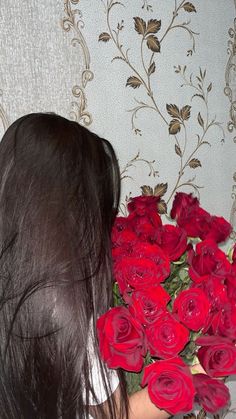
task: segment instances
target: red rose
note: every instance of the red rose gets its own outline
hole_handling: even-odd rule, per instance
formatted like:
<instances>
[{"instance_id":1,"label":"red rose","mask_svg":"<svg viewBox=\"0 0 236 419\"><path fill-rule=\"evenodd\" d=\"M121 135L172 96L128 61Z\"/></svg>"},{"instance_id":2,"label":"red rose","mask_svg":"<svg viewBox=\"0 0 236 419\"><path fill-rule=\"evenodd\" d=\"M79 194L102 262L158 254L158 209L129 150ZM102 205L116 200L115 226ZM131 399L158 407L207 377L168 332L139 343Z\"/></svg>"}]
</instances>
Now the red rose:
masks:
<instances>
[{"instance_id":1,"label":"red rose","mask_svg":"<svg viewBox=\"0 0 236 419\"><path fill-rule=\"evenodd\" d=\"M142 369L143 363L143 358L146 352L144 331L140 323L135 320L126 307L117 307L111 309L99 318L97 322L97 330L99 341L99 346L102 359L106 362L109 368L122 368L129 371L138 372Z\"/></svg>"},{"instance_id":2,"label":"red rose","mask_svg":"<svg viewBox=\"0 0 236 419\"><path fill-rule=\"evenodd\" d=\"M165 291L163 287L159 286L133 292L132 296L129 302L130 306L129 308L131 313L144 325L148 325L153 323L158 318L166 312L166 306L168 302L169 302L171 298L169 294Z\"/></svg>"},{"instance_id":3,"label":"red rose","mask_svg":"<svg viewBox=\"0 0 236 419\"><path fill-rule=\"evenodd\" d=\"M157 212L157 204L160 199L160 197L154 196L136 196L138 197L131 198L129 204L128 202L128 207L129 213L133 213L134 211L137 215L141 216L145 215L149 211L153 212Z\"/></svg>"},{"instance_id":4,"label":"red rose","mask_svg":"<svg viewBox=\"0 0 236 419\"><path fill-rule=\"evenodd\" d=\"M203 240L207 239L211 239L218 243L223 242L228 238L232 230L232 226L222 217L212 216L209 225L209 229L207 230L208 229L203 230L203 231L199 237Z\"/></svg>"},{"instance_id":5,"label":"red rose","mask_svg":"<svg viewBox=\"0 0 236 419\"><path fill-rule=\"evenodd\" d=\"M133 230L138 237L140 241L146 241L153 242L155 238L156 234L156 229L157 231L158 226L153 225L149 217L150 216L144 216L140 217L138 216L134 216L130 221L130 225L131 225Z\"/></svg>"},{"instance_id":6,"label":"red rose","mask_svg":"<svg viewBox=\"0 0 236 419\"><path fill-rule=\"evenodd\" d=\"M158 408L163 409L173 415L180 413L185 413L192 410L195 392L191 374L189 369L180 358L175 358L167 361L158 361L146 367L145 366L142 382L142 386L148 385L148 392L151 400Z\"/></svg>"},{"instance_id":7,"label":"red rose","mask_svg":"<svg viewBox=\"0 0 236 419\"><path fill-rule=\"evenodd\" d=\"M193 237L199 237L201 238L205 231L209 231L211 223L211 215L206 211L199 207L192 209L191 214L186 218L182 218L178 220L178 225L186 230L188 236Z\"/></svg>"},{"instance_id":8,"label":"red rose","mask_svg":"<svg viewBox=\"0 0 236 419\"><path fill-rule=\"evenodd\" d=\"M219 249L214 241L206 240L201 242L196 245L196 252L190 250L188 260L190 265L189 270L189 274L192 280L196 283L200 283L206 280L211 276L219 278L225 278L231 269L231 265L227 259L225 253Z\"/></svg>"},{"instance_id":9,"label":"red rose","mask_svg":"<svg viewBox=\"0 0 236 419\"><path fill-rule=\"evenodd\" d=\"M136 215L136 213L131 213L128 217L129 224L132 229L139 238L141 240L153 242L155 240L158 228L162 225L160 215L156 212L149 212L142 216Z\"/></svg>"},{"instance_id":10,"label":"red rose","mask_svg":"<svg viewBox=\"0 0 236 419\"><path fill-rule=\"evenodd\" d=\"M199 284L198 283L198 287L203 290L207 297L210 304L210 310L208 318L207 318L203 329L203 333L207 332L211 334L214 333L218 326L218 320L220 316L221 311L228 302L227 288L223 279L214 277L209 277L207 280Z\"/></svg>"},{"instance_id":11,"label":"red rose","mask_svg":"<svg viewBox=\"0 0 236 419\"><path fill-rule=\"evenodd\" d=\"M117 247L112 249L112 257L114 262L115 262L124 257L124 255L128 255L129 253L129 251L126 252L128 253L124 253L124 249L121 247Z\"/></svg>"},{"instance_id":12,"label":"red rose","mask_svg":"<svg viewBox=\"0 0 236 419\"><path fill-rule=\"evenodd\" d=\"M124 257L116 262L114 266L114 272L115 278L118 283L121 294L122 294L126 291L129 291L147 288L147 287L159 285L160 281L161 282L165 280L168 273L164 264L159 266L152 260L147 258L129 257Z\"/></svg>"},{"instance_id":13,"label":"red rose","mask_svg":"<svg viewBox=\"0 0 236 419\"><path fill-rule=\"evenodd\" d=\"M170 262L168 257L159 246L145 242L140 242L142 243L137 243L137 244L133 249L132 256L140 258L145 258L150 259L163 271L162 275L165 279L169 276L170 272Z\"/></svg>"},{"instance_id":14,"label":"red rose","mask_svg":"<svg viewBox=\"0 0 236 419\"><path fill-rule=\"evenodd\" d=\"M199 287L203 290L207 297L210 303L211 307L211 311L214 312L219 311L228 301L227 290L224 279L213 277L209 277L207 280L199 284L198 287Z\"/></svg>"},{"instance_id":15,"label":"red rose","mask_svg":"<svg viewBox=\"0 0 236 419\"><path fill-rule=\"evenodd\" d=\"M210 308L210 304L205 294L201 289L196 288L193 288L180 292L174 302L173 308L173 312L176 313L180 321L186 326L193 331L197 331L202 328L205 324L209 313Z\"/></svg>"},{"instance_id":16,"label":"red rose","mask_svg":"<svg viewBox=\"0 0 236 419\"><path fill-rule=\"evenodd\" d=\"M179 193L174 201L173 206L171 213L172 218L175 218L179 227L184 228L188 236L193 237L200 237L206 230L209 231L211 222L211 215L206 211L200 208L198 199L191 196L193 195L181 194Z\"/></svg>"},{"instance_id":17,"label":"red rose","mask_svg":"<svg viewBox=\"0 0 236 419\"><path fill-rule=\"evenodd\" d=\"M232 269L230 275L226 278L227 294L228 298L232 300L236 301L236 264L232 265Z\"/></svg>"},{"instance_id":18,"label":"red rose","mask_svg":"<svg viewBox=\"0 0 236 419\"><path fill-rule=\"evenodd\" d=\"M157 319L157 321L151 325L146 328L146 334L149 348L151 356L167 359L175 356L181 352L189 340L189 331L180 323L169 313Z\"/></svg>"},{"instance_id":19,"label":"red rose","mask_svg":"<svg viewBox=\"0 0 236 419\"><path fill-rule=\"evenodd\" d=\"M177 192L175 196L170 214L172 219L176 219L178 223L178 218L188 218L189 214L191 213L192 209L199 207L199 203L198 199L193 197L192 194L188 194L180 192Z\"/></svg>"},{"instance_id":20,"label":"red rose","mask_svg":"<svg viewBox=\"0 0 236 419\"><path fill-rule=\"evenodd\" d=\"M187 247L187 235L185 230L178 227L176 227L172 225L164 225L161 230L160 240L160 244L159 244L161 248L168 256L171 261L174 261L178 259L185 251Z\"/></svg>"},{"instance_id":21,"label":"red rose","mask_svg":"<svg viewBox=\"0 0 236 419\"><path fill-rule=\"evenodd\" d=\"M124 229L122 231L114 230L112 232L112 242L113 250L118 248L121 250L117 251L117 255L118 254L122 253L123 255L127 255L132 252L131 251L138 241L138 237L136 235L132 230ZM116 252L114 252L115 256Z\"/></svg>"},{"instance_id":22,"label":"red rose","mask_svg":"<svg viewBox=\"0 0 236 419\"><path fill-rule=\"evenodd\" d=\"M230 340L230 339L218 336L203 336L196 339L196 344L202 347L198 351L197 356L202 366L209 376L214 377L218 377L236 374L236 348L234 344Z\"/></svg>"},{"instance_id":23,"label":"red rose","mask_svg":"<svg viewBox=\"0 0 236 419\"><path fill-rule=\"evenodd\" d=\"M117 232L124 230L128 228L128 224L127 217L117 217L116 216L115 221L113 225L113 231L119 231Z\"/></svg>"},{"instance_id":24,"label":"red rose","mask_svg":"<svg viewBox=\"0 0 236 419\"><path fill-rule=\"evenodd\" d=\"M216 333L220 334L219 335L227 337L232 340L236 341L236 305L235 300L229 300L227 304L223 307L218 318L218 323L216 329Z\"/></svg>"},{"instance_id":25,"label":"red rose","mask_svg":"<svg viewBox=\"0 0 236 419\"><path fill-rule=\"evenodd\" d=\"M235 242L233 249L232 256L232 260L233 264L236 264L236 244Z\"/></svg>"},{"instance_id":26,"label":"red rose","mask_svg":"<svg viewBox=\"0 0 236 419\"><path fill-rule=\"evenodd\" d=\"M159 201L159 197L151 196L141 196L130 199L132 200L128 205L128 209L130 213L127 219L129 225L137 235L140 240L148 241L152 242L156 236L156 231L162 224L161 219L157 211L157 202Z\"/></svg>"},{"instance_id":27,"label":"red rose","mask_svg":"<svg viewBox=\"0 0 236 419\"><path fill-rule=\"evenodd\" d=\"M225 241L228 237L232 229L231 225L222 217L212 216L206 211L202 209L199 205L199 201L190 194L181 193L177 193L173 203L173 206L171 212L171 217L176 220L178 225L186 230L188 236L193 237L199 237L203 240L207 239L211 239L218 243Z\"/></svg>"},{"instance_id":28,"label":"red rose","mask_svg":"<svg viewBox=\"0 0 236 419\"><path fill-rule=\"evenodd\" d=\"M215 379L210 378L207 374L194 374L193 377L193 382L196 392L195 398L195 402L199 404L206 412L213 413L217 413L217 411L226 407L230 400L230 395L229 390L223 382Z\"/></svg>"}]
</instances>

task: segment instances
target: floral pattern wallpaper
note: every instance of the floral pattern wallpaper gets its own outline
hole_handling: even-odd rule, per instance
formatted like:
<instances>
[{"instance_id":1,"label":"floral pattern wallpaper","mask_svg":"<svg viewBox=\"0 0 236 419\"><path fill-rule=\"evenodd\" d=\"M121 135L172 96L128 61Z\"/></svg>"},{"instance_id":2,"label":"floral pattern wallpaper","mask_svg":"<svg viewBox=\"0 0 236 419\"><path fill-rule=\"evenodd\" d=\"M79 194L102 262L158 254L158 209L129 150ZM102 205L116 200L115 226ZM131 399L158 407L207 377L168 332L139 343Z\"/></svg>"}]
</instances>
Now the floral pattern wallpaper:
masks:
<instances>
[{"instance_id":1,"label":"floral pattern wallpaper","mask_svg":"<svg viewBox=\"0 0 236 419\"><path fill-rule=\"evenodd\" d=\"M236 115L236 0L56 0L52 2L32 0L24 0L20 2L0 0L1 41L0 96L0 136L4 133L10 123L23 114L36 111L52 111L74 120L110 140L116 151L120 162L122 185L121 213L126 213L126 203L131 195L144 194L156 194L162 196L158 210L163 214L168 214L175 191L192 192L201 199L201 204L210 212L230 220L233 226L232 240L236 240ZM234 418L236 403L234 397L229 411L222 413L221 417ZM204 419L204 414L200 412L187 415L185 419ZM236 387L236 382L229 383L232 389Z\"/></svg>"}]
</instances>

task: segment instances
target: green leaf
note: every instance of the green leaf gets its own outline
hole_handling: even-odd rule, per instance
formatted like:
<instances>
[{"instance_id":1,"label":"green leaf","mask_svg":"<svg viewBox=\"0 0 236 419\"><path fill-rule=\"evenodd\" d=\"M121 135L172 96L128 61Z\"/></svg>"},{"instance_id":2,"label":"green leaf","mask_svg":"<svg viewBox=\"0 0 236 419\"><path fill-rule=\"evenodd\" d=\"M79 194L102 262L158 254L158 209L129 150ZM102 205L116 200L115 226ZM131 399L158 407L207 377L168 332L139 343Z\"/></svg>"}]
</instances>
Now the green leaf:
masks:
<instances>
[{"instance_id":1,"label":"green leaf","mask_svg":"<svg viewBox=\"0 0 236 419\"><path fill-rule=\"evenodd\" d=\"M125 371L126 382L127 386L127 390L128 394L132 394L142 389L140 385L142 378L142 373L135 373L127 372Z\"/></svg>"}]
</instances>

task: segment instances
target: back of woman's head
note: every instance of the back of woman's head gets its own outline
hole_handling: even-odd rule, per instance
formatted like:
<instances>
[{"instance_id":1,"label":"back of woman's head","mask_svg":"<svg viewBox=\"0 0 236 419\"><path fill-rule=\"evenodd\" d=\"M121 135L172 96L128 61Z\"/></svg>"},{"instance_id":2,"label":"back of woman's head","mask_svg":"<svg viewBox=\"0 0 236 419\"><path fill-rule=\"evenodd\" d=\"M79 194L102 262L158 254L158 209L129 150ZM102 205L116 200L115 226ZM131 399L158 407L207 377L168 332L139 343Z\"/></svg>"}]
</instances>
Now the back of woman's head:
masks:
<instances>
[{"instance_id":1,"label":"back of woman's head","mask_svg":"<svg viewBox=\"0 0 236 419\"><path fill-rule=\"evenodd\" d=\"M119 197L119 172L116 157L110 144L76 123L53 114L30 114L16 121L6 132L0 145L0 341L0 419L30 419L34 417L44 419L85 417L87 410L84 406L88 401L88 390L91 386L86 369L90 367L87 355L88 329L94 330L97 316L108 308L111 302L111 285L110 232ZM93 342L96 348L96 338L92 336ZM87 388L86 396L82 393Z\"/></svg>"}]
</instances>

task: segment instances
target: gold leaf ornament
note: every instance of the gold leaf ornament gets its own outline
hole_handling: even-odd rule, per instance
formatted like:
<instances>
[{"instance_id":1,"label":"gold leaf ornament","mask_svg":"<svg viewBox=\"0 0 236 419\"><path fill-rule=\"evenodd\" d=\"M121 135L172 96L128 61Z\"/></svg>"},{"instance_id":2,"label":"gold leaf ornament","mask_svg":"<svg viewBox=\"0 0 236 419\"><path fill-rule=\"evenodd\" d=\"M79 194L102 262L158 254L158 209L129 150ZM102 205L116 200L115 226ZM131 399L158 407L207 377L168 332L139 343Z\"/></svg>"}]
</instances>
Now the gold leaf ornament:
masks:
<instances>
[{"instance_id":1,"label":"gold leaf ornament","mask_svg":"<svg viewBox=\"0 0 236 419\"><path fill-rule=\"evenodd\" d=\"M135 89L139 87L140 87L141 83L142 84L141 80L137 77L136 76L132 76L128 78L126 84L126 86L129 86Z\"/></svg>"},{"instance_id":2,"label":"gold leaf ornament","mask_svg":"<svg viewBox=\"0 0 236 419\"><path fill-rule=\"evenodd\" d=\"M181 150L179 146L176 144L175 145L175 151L178 156L182 157L182 155L183 155Z\"/></svg>"},{"instance_id":3,"label":"gold leaf ornament","mask_svg":"<svg viewBox=\"0 0 236 419\"><path fill-rule=\"evenodd\" d=\"M173 135L177 134L180 131L181 127L180 122L176 119L174 119L170 121L169 128L169 134Z\"/></svg>"},{"instance_id":4,"label":"gold leaf ornament","mask_svg":"<svg viewBox=\"0 0 236 419\"><path fill-rule=\"evenodd\" d=\"M99 41L108 42L111 38L111 37L108 33L104 32L100 34L99 37Z\"/></svg>"},{"instance_id":5,"label":"gold leaf ornament","mask_svg":"<svg viewBox=\"0 0 236 419\"><path fill-rule=\"evenodd\" d=\"M166 107L168 113L171 117L175 118L179 118L181 117L180 112L180 111L177 105L173 104L167 104Z\"/></svg>"},{"instance_id":6,"label":"gold leaf ornament","mask_svg":"<svg viewBox=\"0 0 236 419\"><path fill-rule=\"evenodd\" d=\"M188 13L195 12L196 14L196 9L194 5L192 3L188 2L187 2L182 5L184 6L182 6L185 11L190 12Z\"/></svg>"},{"instance_id":7,"label":"gold leaf ornament","mask_svg":"<svg viewBox=\"0 0 236 419\"><path fill-rule=\"evenodd\" d=\"M147 25L146 34L156 33L160 30L161 26L161 20L160 20L153 19L149 20Z\"/></svg>"},{"instance_id":8,"label":"gold leaf ornament","mask_svg":"<svg viewBox=\"0 0 236 419\"><path fill-rule=\"evenodd\" d=\"M154 195L157 196L162 197L167 191L168 187L168 183L159 183L161 184L157 184L154 189Z\"/></svg>"},{"instance_id":9,"label":"gold leaf ornament","mask_svg":"<svg viewBox=\"0 0 236 419\"><path fill-rule=\"evenodd\" d=\"M142 18L138 17L134 17L133 20L134 18L135 25L135 29L137 33L142 35L144 36L146 32L146 23Z\"/></svg>"},{"instance_id":10,"label":"gold leaf ornament","mask_svg":"<svg viewBox=\"0 0 236 419\"><path fill-rule=\"evenodd\" d=\"M188 165L189 165L189 167L194 169L198 167L201 167L201 161L200 163L199 159L194 158L192 159L191 159Z\"/></svg>"},{"instance_id":11,"label":"gold leaf ornament","mask_svg":"<svg viewBox=\"0 0 236 419\"><path fill-rule=\"evenodd\" d=\"M154 73L156 68L155 62L154 62L149 66L148 70L148 74L150 75Z\"/></svg>"},{"instance_id":12,"label":"gold leaf ornament","mask_svg":"<svg viewBox=\"0 0 236 419\"><path fill-rule=\"evenodd\" d=\"M210 83L207 88L207 92L209 93L212 89L212 83Z\"/></svg>"},{"instance_id":13,"label":"gold leaf ornament","mask_svg":"<svg viewBox=\"0 0 236 419\"><path fill-rule=\"evenodd\" d=\"M198 114L198 122L201 127L204 128L204 122L200 112Z\"/></svg>"},{"instance_id":14,"label":"gold leaf ornament","mask_svg":"<svg viewBox=\"0 0 236 419\"><path fill-rule=\"evenodd\" d=\"M157 204L158 213L161 214L166 214L167 212L167 205L165 201L164 200L160 200Z\"/></svg>"},{"instance_id":15,"label":"gold leaf ornament","mask_svg":"<svg viewBox=\"0 0 236 419\"><path fill-rule=\"evenodd\" d=\"M155 35L149 35L147 38L147 44L148 48L154 52L160 52L160 43L158 39Z\"/></svg>"},{"instance_id":16,"label":"gold leaf ornament","mask_svg":"<svg viewBox=\"0 0 236 419\"><path fill-rule=\"evenodd\" d=\"M180 112L181 118L184 120L188 120L190 117L191 106L187 105L183 107Z\"/></svg>"},{"instance_id":17,"label":"gold leaf ornament","mask_svg":"<svg viewBox=\"0 0 236 419\"><path fill-rule=\"evenodd\" d=\"M152 196L153 194L153 188L151 188L151 187L147 185L142 185L144 186L141 186L142 195L148 196Z\"/></svg>"}]
</instances>

